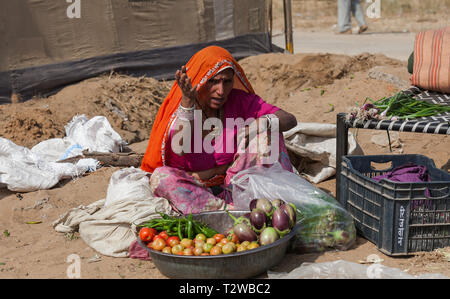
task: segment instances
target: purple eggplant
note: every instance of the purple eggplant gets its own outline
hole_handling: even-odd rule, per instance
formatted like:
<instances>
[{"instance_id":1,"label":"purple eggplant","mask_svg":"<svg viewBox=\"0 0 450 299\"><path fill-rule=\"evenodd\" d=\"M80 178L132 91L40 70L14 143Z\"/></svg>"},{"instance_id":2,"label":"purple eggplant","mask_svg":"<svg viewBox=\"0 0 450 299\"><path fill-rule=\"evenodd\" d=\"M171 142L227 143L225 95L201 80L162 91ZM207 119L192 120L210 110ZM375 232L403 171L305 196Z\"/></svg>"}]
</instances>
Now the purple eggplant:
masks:
<instances>
[{"instance_id":1,"label":"purple eggplant","mask_svg":"<svg viewBox=\"0 0 450 299\"><path fill-rule=\"evenodd\" d=\"M251 225L250 220L250 214L252 213L247 213L237 218L232 215L232 214L228 212L230 211L226 211L229 217L234 221L234 225L241 223L244 223L248 225Z\"/></svg>"},{"instance_id":2,"label":"purple eggplant","mask_svg":"<svg viewBox=\"0 0 450 299\"><path fill-rule=\"evenodd\" d=\"M261 209L266 215L270 217L272 215L273 211L273 207L270 200L269 200L265 198L258 198L256 204L256 208Z\"/></svg>"},{"instance_id":3,"label":"purple eggplant","mask_svg":"<svg viewBox=\"0 0 450 299\"><path fill-rule=\"evenodd\" d=\"M225 230L223 234L226 236L227 236L232 233L233 233L233 227L228 228L227 230Z\"/></svg>"},{"instance_id":4,"label":"purple eggplant","mask_svg":"<svg viewBox=\"0 0 450 299\"><path fill-rule=\"evenodd\" d=\"M259 237L259 242L261 246L266 245L268 245L274 242L279 239L279 236L276 230L272 227L266 227L261 233Z\"/></svg>"},{"instance_id":5,"label":"purple eggplant","mask_svg":"<svg viewBox=\"0 0 450 299\"><path fill-rule=\"evenodd\" d=\"M258 199L254 199L250 202L249 206L249 210L251 211L256 208L256 203Z\"/></svg>"},{"instance_id":6,"label":"purple eggplant","mask_svg":"<svg viewBox=\"0 0 450 299\"><path fill-rule=\"evenodd\" d=\"M272 199L272 203L271 201L273 207L276 208L280 207L281 205L286 204L284 203L286 202L281 199L274 199L273 201Z\"/></svg>"},{"instance_id":7,"label":"purple eggplant","mask_svg":"<svg viewBox=\"0 0 450 299\"><path fill-rule=\"evenodd\" d=\"M273 212L272 219L272 227L276 230L278 234L282 237L288 233L289 233L290 229L290 220L289 216L282 208L278 208Z\"/></svg>"},{"instance_id":8,"label":"purple eggplant","mask_svg":"<svg viewBox=\"0 0 450 299\"><path fill-rule=\"evenodd\" d=\"M258 236L257 235L252 229L250 226L244 223L240 223L233 226L233 231L235 235L236 235L240 242L249 241L249 242L256 241Z\"/></svg>"},{"instance_id":9,"label":"purple eggplant","mask_svg":"<svg viewBox=\"0 0 450 299\"><path fill-rule=\"evenodd\" d=\"M260 209L256 208L254 209L253 209L250 215L250 222L252 226L252 228L256 233L260 233L266 226L266 222L267 218L266 214Z\"/></svg>"},{"instance_id":10,"label":"purple eggplant","mask_svg":"<svg viewBox=\"0 0 450 299\"><path fill-rule=\"evenodd\" d=\"M284 210L284 211L289 217L289 228L292 228L296 223L296 210L292 204L282 204L280 208Z\"/></svg>"}]
</instances>

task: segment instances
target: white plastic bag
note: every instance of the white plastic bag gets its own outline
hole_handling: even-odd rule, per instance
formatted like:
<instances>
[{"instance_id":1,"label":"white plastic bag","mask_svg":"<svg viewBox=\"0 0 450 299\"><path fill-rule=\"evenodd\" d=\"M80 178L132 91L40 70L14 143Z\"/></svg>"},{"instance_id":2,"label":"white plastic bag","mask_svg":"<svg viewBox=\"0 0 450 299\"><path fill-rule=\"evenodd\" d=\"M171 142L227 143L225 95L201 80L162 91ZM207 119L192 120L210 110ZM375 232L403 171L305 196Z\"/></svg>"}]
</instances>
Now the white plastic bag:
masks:
<instances>
[{"instance_id":1,"label":"white plastic bag","mask_svg":"<svg viewBox=\"0 0 450 299\"><path fill-rule=\"evenodd\" d=\"M32 152L38 155L43 159L50 162L62 160L70 157L80 155L82 154L81 150L73 155L64 155L68 149L74 146L72 141L66 138L53 138L41 142L37 144L31 148L31 153Z\"/></svg>"},{"instance_id":2,"label":"white plastic bag","mask_svg":"<svg viewBox=\"0 0 450 299\"><path fill-rule=\"evenodd\" d=\"M79 176L88 171L95 171L98 166L98 161L94 159L82 159L75 163L64 163L50 162L42 157L38 154L24 147L16 145L12 141L0 137L0 185L8 188L9 190L19 192L29 192L39 190L50 189L61 180L67 178L71 178Z\"/></svg>"},{"instance_id":3,"label":"white plastic bag","mask_svg":"<svg viewBox=\"0 0 450 299\"><path fill-rule=\"evenodd\" d=\"M7 187L10 191L27 192L52 188L55 185L62 179L76 177L88 171L95 171L99 164L97 160L91 159L80 159L76 164L68 163L57 163L57 161L72 157L82 155L83 150L103 152L119 152L126 143L122 139L117 132L114 131L108 121L104 116L95 116L89 120L85 115L77 115L65 127L66 133L66 137L62 138L54 138L43 141L39 143L30 149L15 144L11 141L0 137L0 187Z\"/></svg>"},{"instance_id":4,"label":"white plastic bag","mask_svg":"<svg viewBox=\"0 0 450 299\"><path fill-rule=\"evenodd\" d=\"M255 166L247 169L236 174L231 181L233 188L232 192L233 202L237 209L248 210L250 201L255 198L280 199L294 204L297 209L297 222L301 225L291 243L291 250L297 252L312 252L321 251L332 248L340 250L346 250L353 244L356 238L356 231L352 217L333 197L311 184L305 179L294 173L285 170L278 162L269 167Z\"/></svg>"},{"instance_id":5,"label":"white plastic bag","mask_svg":"<svg viewBox=\"0 0 450 299\"><path fill-rule=\"evenodd\" d=\"M96 116L90 119L84 115L76 115L65 127L66 136L63 138L54 138L43 141L31 148L31 152L39 156L40 158L50 162L63 160L69 158L82 155L83 150L101 152L120 152L122 148L126 143L120 136L111 126L107 119L103 116Z\"/></svg>"},{"instance_id":6,"label":"white plastic bag","mask_svg":"<svg viewBox=\"0 0 450 299\"><path fill-rule=\"evenodd\" d=\"M41 169L36 165L34 165L20 161L4 158L0 158L0 182L11 191L22 192L26 192L40 190L49 189L59 182L59 177L50 171Z\"/></svg>"},{"instance_id":7,"label":"white plastic bag","mask_svg":"<svg viewBox=\"0 0 450 299\"><path fill-rule=\"evenodd\" d=\"M10 159L16 161L21 161L24 163L34 164L40 160L40 156L29 149L15 144L15 143L5 138L0 137L0 158Z\"/></svg>"},{"instance_id":8,"label":"white plastic bag","mask_svg":"<svg viewBox=\"0 0 450 299\"><path fill-rule=\"evenodd\" d=\"M73 141L72 144L78 144L83 150L103 152L120 152L122 147L127 144L111 126L105 116L96 116L90 119L89 119L84 115L77 115L72 120L72 121L65 126L66 136L69 140Z\"/></svg>"},{"instance_id":9,"label":"white plastic bag","mask_svg":"<svg viewBox=\"0 0 450 299\"><path fill-rule=\"evenodd\" d=\"M131 167L119 170L113 173L110 180L107 191L107 194L105 202L105 207L117 201L122 200L131 199L129 200L138 199L142 199L151 198L153 194L150 188L149 177L149 173L146 172L138 168Z\"/></svg>"}]
</instances>

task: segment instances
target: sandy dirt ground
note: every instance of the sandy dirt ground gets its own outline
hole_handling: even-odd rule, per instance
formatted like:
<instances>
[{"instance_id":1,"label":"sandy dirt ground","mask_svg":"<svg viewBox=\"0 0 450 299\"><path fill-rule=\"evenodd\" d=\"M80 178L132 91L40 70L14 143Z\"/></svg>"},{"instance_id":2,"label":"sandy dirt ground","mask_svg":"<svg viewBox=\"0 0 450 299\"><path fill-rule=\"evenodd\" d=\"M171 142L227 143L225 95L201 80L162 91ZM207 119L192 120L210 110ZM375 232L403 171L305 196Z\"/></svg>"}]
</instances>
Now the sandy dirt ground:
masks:
<instances>
[{"instance_id":1,"label":"sandy dirt ground","mask_svg":"<svg viewBox=\"0 0 450 299\"><path fill-rule=\"evenodd\" d=\"M165 278L151 261L104 256L94 251L76 234L60 234L53 229L52 222L69 209L105 198L110 176L120 168L106 167L74 180L62 181L52 189L26 193L17 193L0 188L0 278L66 278L70 254L77 254L81 259L81 278ZM267 101L293 113L299 122L335 123L337 112L346 112L357 103L362 103L367 96L376 99L391 95L405 87L410 82L405 61L374 53L352 55L321 53L267 54L242 59L241 63L257 93ZM89 118L99 114L106 116L115 130L127 141L134 152L143 153L146 148L154 117L172 82L159 82L149 78L133 78L115 74L109 74L66 87L58 93L48 98L30 100L26 102L0 106L0 135L22 146L31 147L41 141L51 138L64 137L64 126L77 114L86 114ZM401 269L410 274L438 273L450 276L450 262L442 252L422 252L406 257L390 257L378 251L375 245L359 236L354 245L346 251L330 251L319 253L299 254L289 253L273 271L287 272L299 266L304 262L320 262L342 260L357 262L375 254L381 257L383 265ZM423 154L433 159L437 167L448 170L450 162L449 136L392 132L393 153ZM365 130L353 130L365 154L390 154L384 132ZM394 75L399 79L394 82L387 82L369 75L376 66L378 71ZM335 195L335 179L331 178L317 185ZM316 26L318 31L332 27L328 23L322 26ZM39 221L39 224L26 224L31 221Z\"/></svg>"}]
</instances>

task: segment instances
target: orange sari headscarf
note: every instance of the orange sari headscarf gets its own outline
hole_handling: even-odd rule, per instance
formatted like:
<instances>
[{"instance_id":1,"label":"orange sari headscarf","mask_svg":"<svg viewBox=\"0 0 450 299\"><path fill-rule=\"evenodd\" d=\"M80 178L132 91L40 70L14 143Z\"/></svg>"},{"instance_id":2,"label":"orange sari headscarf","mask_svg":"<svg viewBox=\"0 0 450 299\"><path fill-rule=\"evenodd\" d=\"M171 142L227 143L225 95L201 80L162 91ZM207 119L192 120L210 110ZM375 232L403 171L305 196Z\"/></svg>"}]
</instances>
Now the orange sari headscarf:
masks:
<instances>
[{"instance_id":1,"label":"orange sari headscarf","mask_svg":"<svg viewBox=\"0 0 450 299\"><path fill-rule=\"evenodd\" d=\"M196 53L186 64L187 74L191 79L192 87L198 84L197 91L210 79L223 69L229 67L233 68L234 72L234 88L243 90L249 93L254 93L254 90L246 77L241 67L228 51L223 48L216 46L209 46ZM141 170L152 173L157 168L165 165L165 150L167 143L168 131L175 118L177 110L182 98L182 92L176 81L175 81L169 93L163 102L156 116L152 129L147 149L142 161Z\"/></svg>"}]
</instances>

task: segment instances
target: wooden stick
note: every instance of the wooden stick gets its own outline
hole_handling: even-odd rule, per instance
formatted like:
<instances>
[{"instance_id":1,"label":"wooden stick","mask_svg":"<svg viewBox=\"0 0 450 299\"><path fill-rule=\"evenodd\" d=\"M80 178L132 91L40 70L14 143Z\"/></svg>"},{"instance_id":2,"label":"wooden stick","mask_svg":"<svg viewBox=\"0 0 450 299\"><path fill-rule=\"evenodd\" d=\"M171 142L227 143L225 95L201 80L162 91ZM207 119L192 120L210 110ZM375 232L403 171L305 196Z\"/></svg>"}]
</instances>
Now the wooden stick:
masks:
<instances>
[{"instance_id":1,"label":"wooden stick","mask_svg":"<svg viewBox=\"0 0 450 299\"><path fill-rule=\"evenodd\" d=\"M72 157L57 162L62 163L77 163L80 159L89 158L95 159L99 161L101 166L114 167L132 167L139 168L141 164L144 154L139 154L134 152L124 153L113 153L91 152L83 151L83 155Z\"/></svg>"},{"instance_id":2,"label":"wooden stick","mask_svg":"<svg viewBox=\"0 0 450 299\"><path fill-rule=\"evenodd\" d=\"M284 14L285 34L285 46L287 51L292 54L294 53L293 44L293 35L292 14L292 5L291 0L284 0L283 5L284 3Z\"/></svg>"}]
</instances>

